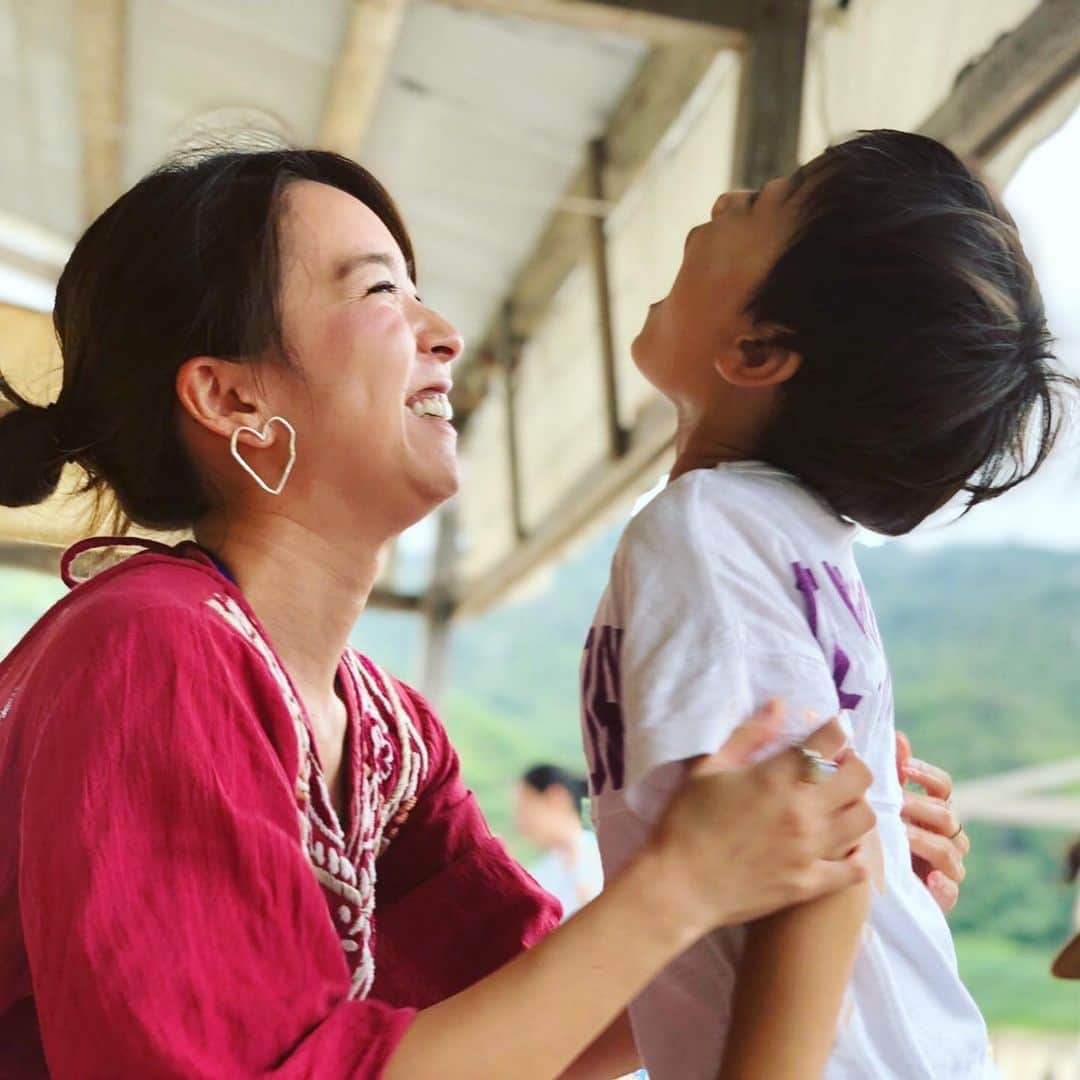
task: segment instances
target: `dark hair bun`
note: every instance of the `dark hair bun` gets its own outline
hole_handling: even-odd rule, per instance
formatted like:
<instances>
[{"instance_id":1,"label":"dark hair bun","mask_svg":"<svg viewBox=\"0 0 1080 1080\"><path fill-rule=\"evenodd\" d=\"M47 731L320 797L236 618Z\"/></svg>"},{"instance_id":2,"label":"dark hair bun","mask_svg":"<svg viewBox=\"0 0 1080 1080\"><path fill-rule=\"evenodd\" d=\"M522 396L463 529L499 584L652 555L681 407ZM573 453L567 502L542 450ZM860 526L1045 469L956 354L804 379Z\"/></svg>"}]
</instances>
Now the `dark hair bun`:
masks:
<instances>
[{"instance_id":1,"label":"dark hair bun","mask_svg":"<svg viewBox=\"0 0 1080 1080\"><path fill-rule=\"evenodd\" d=\"M48 408L31 405L15 408L0 417L0 504L12 507L30 505L41 502L54 492L58 484L65 459L59 446Z\"/></svg>"}]
</instances>

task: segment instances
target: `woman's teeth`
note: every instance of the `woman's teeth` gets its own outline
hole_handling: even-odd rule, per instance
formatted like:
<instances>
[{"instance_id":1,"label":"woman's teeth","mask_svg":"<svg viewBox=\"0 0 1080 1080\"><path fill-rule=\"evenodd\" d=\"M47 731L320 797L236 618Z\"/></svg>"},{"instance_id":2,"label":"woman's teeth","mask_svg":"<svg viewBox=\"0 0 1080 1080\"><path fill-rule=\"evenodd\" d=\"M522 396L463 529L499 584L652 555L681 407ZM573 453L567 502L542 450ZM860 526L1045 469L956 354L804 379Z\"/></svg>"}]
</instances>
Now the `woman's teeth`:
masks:
<instances>
[{"instance_id":1,"label":"woman's teeth","mask_svg":"<svg viewBox=\"0 0 1080 1080\"><path fill-rule=\"evenodd\" d=\"M415 416L420 417L429 416L448 421L453 419L453 410L449 398L444 394L427 395L412 402L408 407Z\"/></svg>"}]
</instances>

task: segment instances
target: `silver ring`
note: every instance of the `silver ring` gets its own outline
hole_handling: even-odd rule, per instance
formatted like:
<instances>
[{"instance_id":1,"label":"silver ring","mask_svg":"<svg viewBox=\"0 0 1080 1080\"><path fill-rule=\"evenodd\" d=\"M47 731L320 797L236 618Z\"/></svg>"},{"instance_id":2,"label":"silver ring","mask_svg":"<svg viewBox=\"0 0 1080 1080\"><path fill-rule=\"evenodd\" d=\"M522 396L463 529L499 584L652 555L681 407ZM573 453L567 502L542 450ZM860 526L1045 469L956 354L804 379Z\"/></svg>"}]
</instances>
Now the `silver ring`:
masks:
<instances>
[{"instance_id":1,"label":"silver ring","mask_svg":"<svg viewBox=\"0 0 1080 1080\"><path fill-rule=\"evenodd\" d=\"M794 747L801 755L802 774L800 778L803 782L814 784L823 783L830 779L839 767L835 762L827 760L819 753L802 745Z\"/></svg>"},{"instance_id":2,"label":"silver ring","mask_svg":"<svg viewBox=\"0 0 1080 1080\"><path fill-rule=\"evenodd\" d=\"M964 831L964 827L962 823L961 823L955 833L951 835L948 839L951 841L955 841Z\"/></svg>"}]
</instances>

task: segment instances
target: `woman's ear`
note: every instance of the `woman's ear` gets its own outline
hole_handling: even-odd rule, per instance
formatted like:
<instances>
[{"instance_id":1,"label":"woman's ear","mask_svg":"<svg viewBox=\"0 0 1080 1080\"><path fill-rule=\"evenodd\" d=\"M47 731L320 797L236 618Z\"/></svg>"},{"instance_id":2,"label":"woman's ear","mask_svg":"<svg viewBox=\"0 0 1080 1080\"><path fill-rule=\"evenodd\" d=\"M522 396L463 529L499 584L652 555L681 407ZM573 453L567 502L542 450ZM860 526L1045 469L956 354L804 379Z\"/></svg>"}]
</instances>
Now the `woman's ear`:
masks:
<instances>
[{"instance_id":1,"label":"woman's ear","mask_svg":"<svg viewBox=\"0 0 1080 1080\"><path fill-rule=\"evenodd\" d=\"M737 337L731 348L716 356L714 363L715 370L728 383L750 389L774 386L787 381L798 371L802 361L802 355L791 347L779 343L780 332L776 338L762 333Z\"/></svg>"},{"instance_id":2,"label":"woman's ear","mask_svg":"<svg viewBox=\"0 0 1080 1080\"><path fill-rule=\"evenodd\" d=\"M176 393L181 406L191 419L211 432L228 437L237 426L261 426L260 421L263 412L255 386L250 365L226 361L213 357L199 356L185 361L178 370L176 378Z\"/></svg>"}]
</instances>

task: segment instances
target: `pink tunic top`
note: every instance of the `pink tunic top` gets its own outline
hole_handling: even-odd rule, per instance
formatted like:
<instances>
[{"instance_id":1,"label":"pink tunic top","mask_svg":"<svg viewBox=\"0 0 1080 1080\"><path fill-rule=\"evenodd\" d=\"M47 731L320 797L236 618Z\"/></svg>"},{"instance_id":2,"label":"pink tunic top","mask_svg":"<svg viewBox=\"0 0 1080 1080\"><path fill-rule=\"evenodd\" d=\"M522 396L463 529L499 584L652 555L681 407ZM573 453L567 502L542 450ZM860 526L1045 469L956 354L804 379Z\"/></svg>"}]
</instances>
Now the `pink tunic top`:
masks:
<instances>
[{"instance_id":1,"label":"pink tunic top","mask_svg":"<svg viewBox=\"0 0 1080 1080\"><path fill-rule=\"evenodd\" d=\"M236 588L194 544L136 555L79 586L40 620L0 667L0 1076L234 1077L247 1075L377 1077L415 1013L494 970L556 925L560 911L489 833L441 724L418 695L351 650L342 658L338 683L348 708L345 821L333 810L302 704L254 615Z\"/></svg>"}]
</instances>

